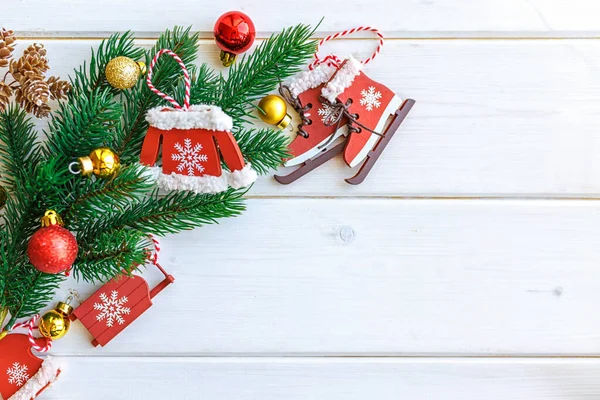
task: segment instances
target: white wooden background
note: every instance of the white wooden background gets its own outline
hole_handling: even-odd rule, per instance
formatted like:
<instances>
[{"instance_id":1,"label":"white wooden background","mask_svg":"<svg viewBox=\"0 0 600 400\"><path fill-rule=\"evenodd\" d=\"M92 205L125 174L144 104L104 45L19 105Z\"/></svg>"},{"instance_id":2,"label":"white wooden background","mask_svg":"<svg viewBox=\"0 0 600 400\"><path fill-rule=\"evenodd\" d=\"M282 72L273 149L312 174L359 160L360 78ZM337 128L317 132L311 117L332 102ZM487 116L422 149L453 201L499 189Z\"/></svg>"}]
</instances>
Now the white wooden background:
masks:
<instances>
[{"instance_id":1,"label":"white wooden background","mask_svg":"<svg viewBox=\"0 0 600 400\"><path fill-rule=\"evenodd\" d=\"M289 187L280 186L267 176L254 187L244 216L163 240L162 261L178 280L156 299L153 308L102 350L91 347L89 334L76 322L68 337L56 343L52 351L68 365L57 385L43 395L45 399L378 399L528 399L596 399L600 398L600 260L598 245L600 226L600 2L593 0L382 0L233 1L21 0L4 3L0 25L17 30L24 44L36 40L46 43L54 73L65 75L89 56L89 48L111 32L132 29L147 45L161 31L174 25L190 25L203 32L199 58L218 68L216 47L210 39L213 22L223 12L239 8L252 16L262 37L298 21L313 24L326 16L318 36L366 23L380 28L388 38L383 52L367 71L402 95L417 99L417 104L365 183L355 188L342 182L353 173L337 159ZM365 37L330 44L339 54L367 55L375 44ZM87 297L95 287L68 283ZM159 279L148 270L151 282Z\"/></svg>"}]
</instances>

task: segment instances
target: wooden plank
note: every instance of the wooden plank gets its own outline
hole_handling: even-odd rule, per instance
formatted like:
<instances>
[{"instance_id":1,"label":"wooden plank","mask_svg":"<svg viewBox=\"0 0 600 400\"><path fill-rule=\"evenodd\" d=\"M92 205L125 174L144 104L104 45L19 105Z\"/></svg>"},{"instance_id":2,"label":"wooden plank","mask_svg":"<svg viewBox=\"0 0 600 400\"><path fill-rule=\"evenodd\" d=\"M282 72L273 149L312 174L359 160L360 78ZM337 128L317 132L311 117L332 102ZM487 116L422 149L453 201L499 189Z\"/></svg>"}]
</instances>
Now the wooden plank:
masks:
<instances>
[{"instance_id":1,"label":"wooden plank","mask_svg":"<svg viewBox=\"0 0 600 400\"><path fill-rule=\"evenodd\" d=\"M262 178L250 193L256 196L456 196L600 197L600 162L600 112L600 41L417 41L389 41L382 55L368 67L368 73L403 96L415 98L417 103L365 182L358 186L347 185L342 179L354 175L339 157L289 186L278 185L271 177ZM54 73L65 76L89 56L89 48L99 43L93 40L73 41L46 41ZM365 57L373 46L369 40L335 42L331 48L339 54L355 53L356 57ZM218 67L217 48L209 41L201 41L199 59Z\"/></svg>"},{"instance_id":2,"label":"wooden plank","mask_svg":"<svg viewBox=\"0 0 600 400\"><path fill-rule=\"evenodd\" d=\"M257 358L253 359L177 358L128 358L80 357L64 359L67 369L56 384L44 393L44 399L105 399L124 400L133 398L156 399L228 399L243 400L266 399L304 400L308 399L349 400L377 399L382 400L396 400L400 398L415 400L462 400L467 399L490 400L531 400L572 399L591 400L600 397L600 386L597 377L600 372L600 362L596 360L574 359L427 359L337 359Z\"/></svg>"},{"instance_id":3,"label":"wooden plank","mask_svg":"<svg viewBox=\"0 0 600 400\"><path fill-rule=\"evenodd\" d=\"M57 341L51 351L57 355L90 354L153 355L391 355L473 355L524 354L565 355L600 354L600 319L594 317L593 305L599 303L597 239L600 233L600 207L593 201L511 201L435 200L276 199L248 201L248 210L243 216L162 240L161 263L177 281L154 299L152 310L143 315L102 350L92 349L89 334L75 322L67 340ZM69 286L77 288L85 300L97 287L68 281L60 298L66 297ZM146 276L151 287L163 277L150 267Z\"/></svg>"},{"instance_id":4,"label":"wooden plank","mask_svg":"<svg viewBox=\"0 0 600 400\"><path fill-rule=\"evenodd\" d=\"M133 0L106 0L102 2L74 2L67 0L57 0L50 2L39 0L13 2L3 16L3 25L33 35L102 35L108 32L130 30L153 35L175 25L193 25L194 29L203 31L209 35L217 17L227 11L237 9L244 11L252 17L258 30L263 33L278 31L284 26L299 22L317 24L322 15L325 19L319 30L326 32L338 31L361 25L375 25L392 37L488 36L497 34L522 35L597 35L599 28L596 17L600 11L600 6L596 0L574 0L567 2L560 0L467 0L439 1L405 0L400 3L386 0L378 0L367 2L351 2L337 0L326 2L311 0L300 3L288 0L275 4L259 1L230 1L226 3L216 0L203 1L201 6L194 0L183 0L176 2L164 2L157 0L148 0L142 4Z\"/></svg>"}]
</instances>

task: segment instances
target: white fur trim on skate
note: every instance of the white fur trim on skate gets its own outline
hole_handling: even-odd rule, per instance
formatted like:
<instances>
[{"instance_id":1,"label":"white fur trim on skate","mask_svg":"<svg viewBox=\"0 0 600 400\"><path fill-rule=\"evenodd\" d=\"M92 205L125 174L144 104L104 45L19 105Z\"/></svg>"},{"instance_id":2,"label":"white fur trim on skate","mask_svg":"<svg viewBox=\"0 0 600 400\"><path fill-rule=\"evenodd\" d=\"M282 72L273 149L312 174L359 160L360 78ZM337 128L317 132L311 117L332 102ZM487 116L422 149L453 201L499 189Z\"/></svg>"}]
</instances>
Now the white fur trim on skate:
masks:
<instances>
[{"instance_id":1,"label":"white fur trim on skate","mask_svg":"<svg viewBox=\"0 0 600 400\"><path fill-rule=\"evenodd\" d=\"M161 106L148 110L146 117L146 121L152 126L162 130L179 129L206 129L216 131L231 131L233 124L232 118L222 111L221 107L209 105L191 105L187 111Z\"/></svg>"},{"instance_id":2,"label":"white fur trim on skate","mask_svg":"<svg viewBox=\"0 0 600 400\"><path fill-rule=\"evenodd\" d=\"M28 400L36 398L37 394L48 385L55 382L60 372L60 367L57 361L54 358L47 356L43 362L39 370L16 392L12 396L7 399L10 400Z\"/></svg>"},{"instance_id":3,"label":"white fur trim on skate","mask_svg":"<svg viewBox=\"0 0 600 400\"><path fill-rule=\"evenodd\" d=\"M255 182L257 178L257 174L248 163L242 170L230 172L224 170L220 176L212 176L208 175L200 176L189 176L172 173L170 174L164 174L161 167L147 167L154 178L158 187L166 190L189 191L200 194L218 193L227 190L228 186L237 189L248 186Z\"/></svg>"},{"instance_id":4,"label":"white fur trim on skate","mask_svg":"<svg viewBox=\"0 0 600 400\"><path fill-rule=\"evenodd\" d=\"M332 79L324 86L321 93L324 98L331 103L335 103L337 97L346 89L351 86L355 78L361 71L363 67L362 63L350 56L340 69L334 74Z\"/></svg>"},{"instance_id":5,"label":"white fur trim on skate","mask_svg":"<svg viewBox=\"0 0 600 400\"><path fill-rule=\"evenodd\" d=\"M291 93L294 98L297 98L299 94L305 91L316 87L328 81L336 70L334 67L322 64L316 67L312 70L303 71L296 77L288 81L288 85Z\"/></svg>"}]
</instances>

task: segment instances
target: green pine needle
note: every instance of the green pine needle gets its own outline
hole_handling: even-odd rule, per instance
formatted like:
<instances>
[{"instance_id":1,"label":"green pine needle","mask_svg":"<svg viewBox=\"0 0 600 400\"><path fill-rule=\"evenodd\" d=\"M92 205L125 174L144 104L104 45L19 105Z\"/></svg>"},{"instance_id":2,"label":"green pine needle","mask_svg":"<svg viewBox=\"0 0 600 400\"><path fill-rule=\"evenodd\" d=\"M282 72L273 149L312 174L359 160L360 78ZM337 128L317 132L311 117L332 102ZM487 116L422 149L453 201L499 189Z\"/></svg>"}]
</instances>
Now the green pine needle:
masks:
<instances>
[{"instance_id":1,"label":"green pine needle","mask_svg":"<svg viewBox=\"0 0 600 400\"><path fill-rule=\"evenodd\" d=\"M275 169L281 164L282 159L287 158L289 155L287 148L289 140L283 132L270 129L251 129L239 131L235 133L238 144L245 158L259 174L267 174L270 170Z\"/></svg>"}]
</instances>

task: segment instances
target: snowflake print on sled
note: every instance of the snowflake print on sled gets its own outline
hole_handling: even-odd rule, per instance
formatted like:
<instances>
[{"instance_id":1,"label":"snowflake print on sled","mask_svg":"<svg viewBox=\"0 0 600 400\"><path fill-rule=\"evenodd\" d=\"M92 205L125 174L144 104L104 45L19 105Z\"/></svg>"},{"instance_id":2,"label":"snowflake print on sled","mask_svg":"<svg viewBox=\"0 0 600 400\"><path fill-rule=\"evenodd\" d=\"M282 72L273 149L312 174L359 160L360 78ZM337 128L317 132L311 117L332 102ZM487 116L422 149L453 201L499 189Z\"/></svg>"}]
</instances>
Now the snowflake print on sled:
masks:
<instances>
[{"instance_id":1,"label":"snowflake print on sled","mask_svg":"<svg viewBox=\"0 0 600 400\"><path fill-rule=\"evenodd\" d=\"M110 297L103 293L100 294L101 303L94 303L94 309L100 311L95 318L99 321L106 320L107 327L112 327L115 321L122 326L125 322L124 315L129 315L131 311L129 307L124 307L128 300L126 296L119 297L119 294L117 290L112 290Z\"/></svg>"}]
</instances>

